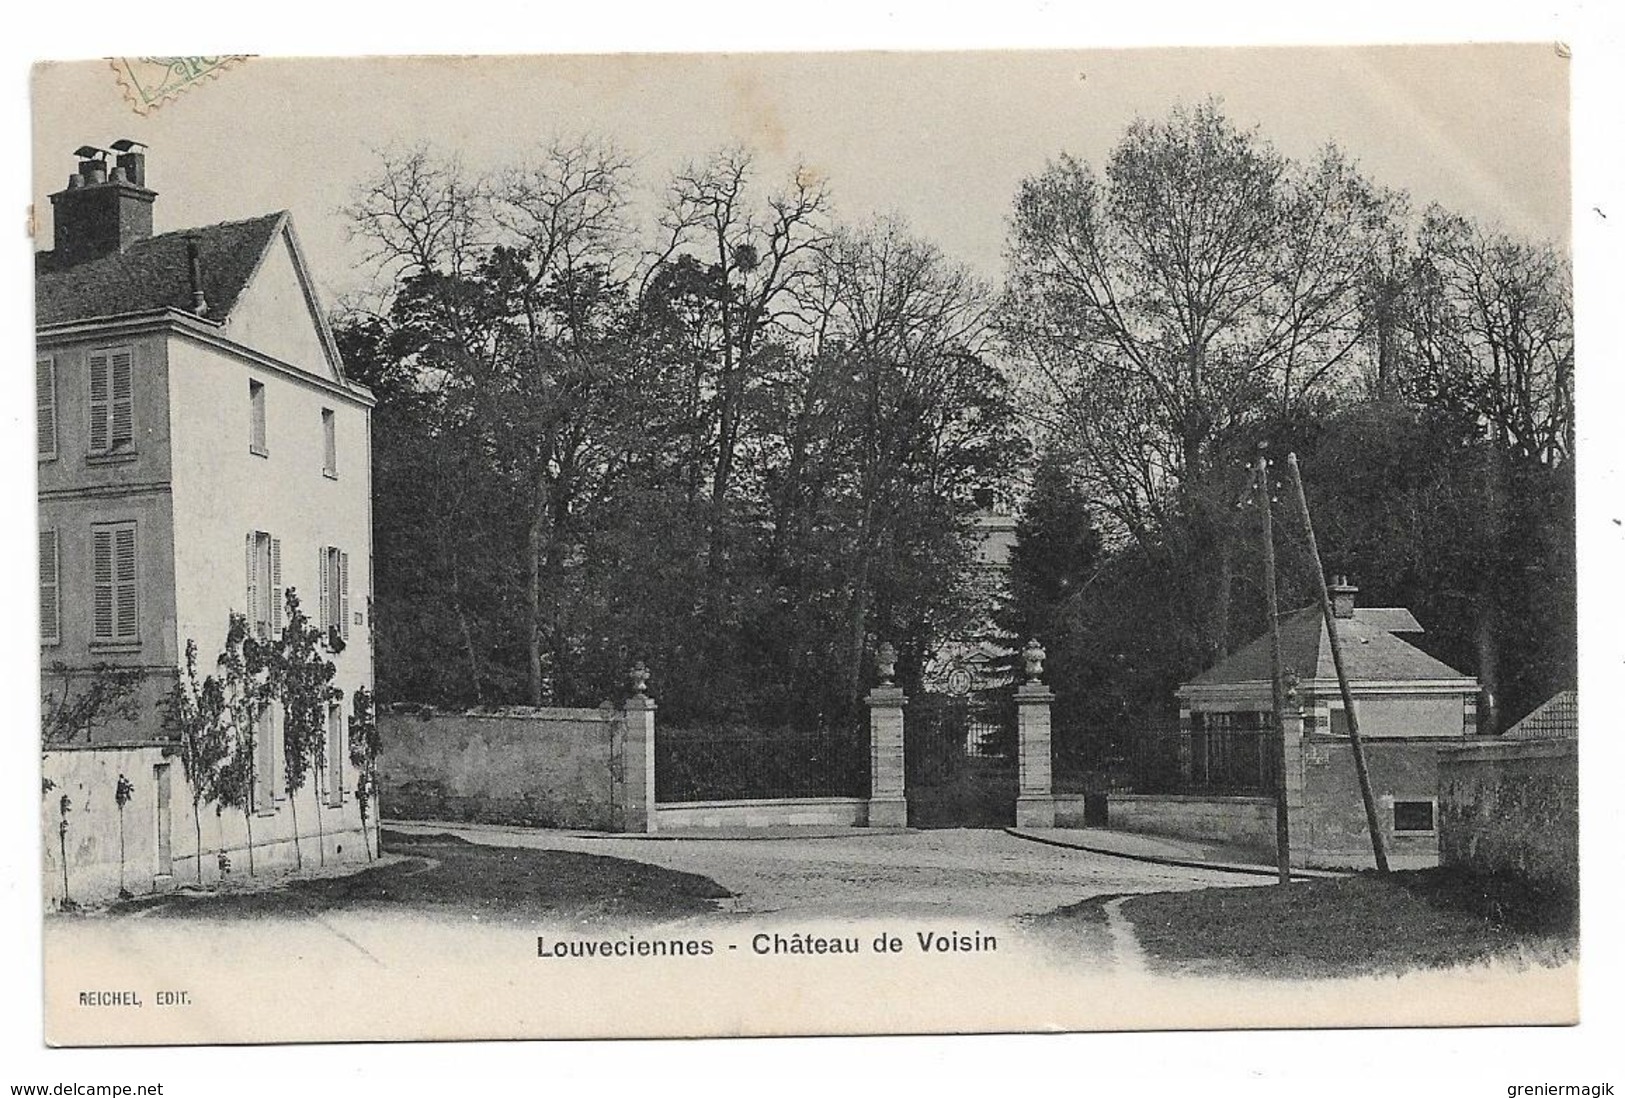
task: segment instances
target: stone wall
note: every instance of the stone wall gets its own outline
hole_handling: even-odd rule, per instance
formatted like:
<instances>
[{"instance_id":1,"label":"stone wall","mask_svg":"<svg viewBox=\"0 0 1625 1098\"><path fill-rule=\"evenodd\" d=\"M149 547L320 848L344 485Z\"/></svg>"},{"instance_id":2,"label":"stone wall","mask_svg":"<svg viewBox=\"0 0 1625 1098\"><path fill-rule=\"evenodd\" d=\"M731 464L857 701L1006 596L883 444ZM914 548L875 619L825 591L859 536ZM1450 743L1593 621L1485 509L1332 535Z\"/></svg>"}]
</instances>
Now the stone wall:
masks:
<instances>
[{"instance_id":1,"label":"stone wall","mask_svg":"<svg viewBox=\"0 0 1625 1098\"><path fill-rule=\"evenodd\" d=\"M833 797L829 798L794 798L672 803L657 804L655 810L660 830L697 829L800 827L862 827L868 824L868 802L866 798Z\"/></svg>"},{"instance_id":2,"label":"stone wall","mask_svg":"<svg viewBox=\"0 0 1625 1098\"><path fill-rule=\"evenodd\" d=\"M1578 892L1578 786L1576 741L1493 740L1448 747L1439 752L1440 852L1442 864L1467 866L1480 871L1512 873L1540 886Z\"/></svg>"},{"instance_id":3,"label":"stone wall","mask_svg":"<svg viewBox=\"0 0 1625 1098\"><path fill-rule=\"evenodd\" d=\"M1301 808L1293 813L1290 823L1293 849L1307 852L1311 863L1368 866L1375 864L1366 817L1349 739L1311 734L1303 739L1304 796ZM1442 742L1437 739L1363 740L1371 784L1387 851L1414 866L1438 857L1438 831L1422 833L1394 833L1394 801L1436 801L1439 779L1437 760Z\"/></svg>"},{"instance_id":4,"label":"stone wall","mask_svg":"<svg viewBox=\"0 0 1625 1098\"><path fill-rule=\"evenodd\" d=\"M1165 794L1126 794L1114 792L1108 795L1108 826L1113 829L1220 843L1248 848L1273 855L1275 844L1275 803L1272 798Z\"/></svg>"},{"instance_id":5,"label":"stone wall","mask_svg":"<svg viewBox=\"0 0 1625 1098\"><path fill-rule=\"evenodd\" d=\"M213 887L225 872L235 879L249 875L249 822L239 810L218 813L205 801L195 820L190 790L173 745L137 744L117 747L53 748L42 755L42 776L52 786L41 795L40 822L43 841L43 895L47 909L61 908L64 896L81 905L115 900L121 888L135 897L199 882ZM271 875L292 869L301 859L306 869L325 864L365 862L373 835L363 836L360 808L352 789L343 789L336 798L320 796L312 783L299 791L297 840L291 803L279 795L268 809L252 814L252 865L256 875ZM130 782L130 798L120 811L116 795L120 775ZM67 797L66 832L62 828L62 798Z\"/></svg>"},{"instance_id":6,"label":"stone wall","mask_svg":"<svg viewBox=\"0 0 1625 1098\"><path fill-rule=\"evenodd\" d=\"M619 831L646 831L652 825L652 784L644 780L652 747L652 710L629 722L627 712L606 705L598 709L514 707L461 713L402 709L381 711L378 719L384 747L379 771L385 817L397 819L431 819Z\"/></svg>"}]
</instances>

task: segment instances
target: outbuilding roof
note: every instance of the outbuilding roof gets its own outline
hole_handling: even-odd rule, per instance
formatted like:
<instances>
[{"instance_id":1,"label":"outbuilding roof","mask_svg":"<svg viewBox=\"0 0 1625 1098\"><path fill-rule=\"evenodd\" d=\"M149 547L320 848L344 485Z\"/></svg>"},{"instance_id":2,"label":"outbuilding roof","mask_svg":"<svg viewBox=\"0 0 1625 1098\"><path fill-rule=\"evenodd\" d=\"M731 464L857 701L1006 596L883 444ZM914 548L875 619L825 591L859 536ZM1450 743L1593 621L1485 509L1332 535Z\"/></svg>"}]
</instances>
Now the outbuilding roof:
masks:
<instances>
[{"instance_id":1,"label":"outbuilding roof","mask_svg":"<svg viewBox=\"0 0 1625 1098\"><path fill-rule=\"evenodd\" d=\"M1556 694L1505 731L1503 737L1517 739L1578 739L1578 712L1577 691L1569 690Z\"/></svg>"},{"instance_id":2,"label":"outbuilding roof","mask_svg":"<svg viewBox=\"0 0 1625 1098\"><path fill-rule=\"evenodd\" d=\"M1404 608L1354 608L1352 617L1336 619L1345 667L1351 680L1393 682L1471 679L1397 636L1394 632L1421 632L1413 616ZM1322 612L1316 605L1282 615L1279 624L1283 667L1299 679L1335 679L1336 673ZM1186 686L1218 686L1271 681L1270 641L1267 632L1193 678Z\"/></svg>"},{"instance_id":3,"label":"outbuilding roof","mask_svg":"<svg viewBox=\"0 0 1625 1098\"><path fill-rule=\"evenodd\" d=\"M53 251L36 253L36 326L45 326L159 311L168 308L192 312L193 296L187 246L187 237L197 237L200 279L207 305L206 317L215 321L227 319L287 216L285 210L255 218L166 233L130 244L125 250L75 264L63 264Z\"/></svg>"}]
</instances>

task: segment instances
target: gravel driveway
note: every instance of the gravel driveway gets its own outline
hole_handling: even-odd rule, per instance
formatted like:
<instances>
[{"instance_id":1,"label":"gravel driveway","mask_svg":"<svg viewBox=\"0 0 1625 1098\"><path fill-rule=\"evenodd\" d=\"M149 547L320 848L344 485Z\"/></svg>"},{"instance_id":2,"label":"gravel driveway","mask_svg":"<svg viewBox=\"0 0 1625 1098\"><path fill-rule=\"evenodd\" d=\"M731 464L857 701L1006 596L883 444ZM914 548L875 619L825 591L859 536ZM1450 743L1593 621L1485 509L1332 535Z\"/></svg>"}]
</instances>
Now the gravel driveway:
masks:
<instances>
[{"instance_id":1,"label":"gravel driveway","mask_svg":"<svg viewBox=\"0 0 1625 1098\"><path fill-rule=\"evenodd\" d=\"M998 920L1040 914L1098 895L1156 892L1268 883L1266 878L1213 871L1168 867L1033 842L996 830L936 830L810 838L647 838L631 836L601 836L500 827L390 823L391 828L422 833L451 833L475 843L574 851L624 858L710 877L736 895L721 906L736 914L860 918L897 915Z\"/></svg>"}]
</instances>

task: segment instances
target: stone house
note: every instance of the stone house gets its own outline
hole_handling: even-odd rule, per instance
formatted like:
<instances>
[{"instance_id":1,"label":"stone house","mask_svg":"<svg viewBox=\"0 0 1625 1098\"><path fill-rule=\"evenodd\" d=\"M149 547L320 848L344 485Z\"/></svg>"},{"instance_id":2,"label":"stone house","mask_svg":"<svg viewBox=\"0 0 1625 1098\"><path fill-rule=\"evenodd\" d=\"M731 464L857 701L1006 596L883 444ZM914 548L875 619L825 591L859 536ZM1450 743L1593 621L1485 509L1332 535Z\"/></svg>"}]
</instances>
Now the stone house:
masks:
<instances>
[{"instance_id":1,"label":"stone house","mask_svg":"<svg viewBox=\"0 0 1625 1098\"><path fill-rule=\"evenodd\" d=\"M198 645L200 674L213 672L232 611L243 613L261 634L281 629L285 592L295 588L310 619L344 637L334 684L345 697L328 712L327 753L292 806L282 786L282 721L273 710L260 730L253 830L257 867L292 864L296 841L308 861L366 857L345 736L354 692L372 684L370 458L371 393L347 378L288 212L155 235L145 152L123 141L111 171L104 152L86 147L65 189L53 195L53 248L36 256L39 593L43 694L59 696L86 687L106 665L140 677L128 713L44 746L44 776L55 787L42 798L47 902L59 901L66 886L76 902L170 887L195 873L191 794L158 705L181 667L188 639ZM207 881L220 871L222 852L238 870L246 866L247 829L241 814L204 809L201 868ZM121 776L132 788L121 812L113 795Z\"/></svg>"},{"instance_id":2,"label":"stone house","mask_svg":"<svg viewBox=\"0 0 1625 1098\"><path fill-rule=\"evenodd\" d=\"M1478 683L1404 639L1423 630L1407 608L1356 606L1357 589L1338 576L1331 586L1334 615L1387 849L1399 859L1424 863L1438 858L1438 747L1477 734ZM1273 763L1265 762L1271 776L1251 789L1235 789L1234 780L1253 758L1273 760L1270 639L1266 632L1178 688L1183 793L1179 796L1113 794L1109 811L1112 825L1274 849L1274 800L1262 786L1273 782ZM1286 787L1294 860L1328 864L1372 864L1369 836L1348 737L1348 724L1321 609L1312 606L1281 616L1279 630L1288 688Z\"/></svg>"}]
</instances>

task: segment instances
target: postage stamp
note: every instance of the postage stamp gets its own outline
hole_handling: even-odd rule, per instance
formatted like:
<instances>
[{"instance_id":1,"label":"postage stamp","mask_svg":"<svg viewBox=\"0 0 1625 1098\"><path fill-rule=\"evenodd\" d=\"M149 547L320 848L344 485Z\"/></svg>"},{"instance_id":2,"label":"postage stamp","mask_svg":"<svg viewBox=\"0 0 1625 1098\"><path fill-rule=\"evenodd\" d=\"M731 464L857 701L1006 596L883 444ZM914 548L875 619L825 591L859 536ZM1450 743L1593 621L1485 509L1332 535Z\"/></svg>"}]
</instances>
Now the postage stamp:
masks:
<instances>
[{"instance_id":1,"label":"postage stamp","mask_svg":"<svg viewBox=\"0 0 1625 1098\"><path fill-rule=\"evenodd\" d=\"M125 99L137 114L148 114L206 80L214 78L249 55L225 55L221 56L157 56L112 58L111 64Z\"/></svg>"}]
</instances>

